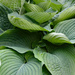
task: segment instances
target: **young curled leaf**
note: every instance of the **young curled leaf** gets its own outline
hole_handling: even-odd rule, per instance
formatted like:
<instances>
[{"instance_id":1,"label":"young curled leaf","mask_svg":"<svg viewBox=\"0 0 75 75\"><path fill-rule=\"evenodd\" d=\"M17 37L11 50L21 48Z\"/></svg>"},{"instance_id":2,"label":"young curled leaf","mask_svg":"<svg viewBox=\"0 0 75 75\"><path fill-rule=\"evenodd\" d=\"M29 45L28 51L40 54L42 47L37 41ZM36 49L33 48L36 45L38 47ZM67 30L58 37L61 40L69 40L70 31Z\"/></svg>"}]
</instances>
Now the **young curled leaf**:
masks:
<instances>
[{"instance_id":1,"label":"young curled leaf","mask_svg":"<svg viewBox=\"0 0 75 75\"><path fill-rule=\"evenodd\" d=\"M44 36L43 39L48 41L54 44L58 45L66 43L72 44L71 43L67 37L62 33L58 33L52 32L54 33L50 33Z\"/></svg>"}]
</instances>

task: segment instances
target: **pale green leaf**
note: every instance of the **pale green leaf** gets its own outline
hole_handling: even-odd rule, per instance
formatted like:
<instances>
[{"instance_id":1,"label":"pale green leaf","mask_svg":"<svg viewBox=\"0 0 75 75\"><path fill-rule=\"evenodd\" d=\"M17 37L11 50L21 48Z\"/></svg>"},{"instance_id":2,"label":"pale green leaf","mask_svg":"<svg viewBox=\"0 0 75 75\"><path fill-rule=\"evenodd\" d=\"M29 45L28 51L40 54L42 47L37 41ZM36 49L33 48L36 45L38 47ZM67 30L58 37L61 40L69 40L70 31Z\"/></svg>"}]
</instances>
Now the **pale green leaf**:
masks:
<instances>
[{"instance_id":1,"label":"pale green leaf","mask_svg":"<svg viewBox=\"0 0 75 75\"><path fill-rule=\"evenodd\" d=\"M56 14L44 12L29 12L31 13L26 13L25 15L33 19L39 23L40 23L40 24L45 22L51 19L52 19L52 17Z\"/></svg>"},{"instance_id":2,"label":"pale green leaf","mask_svg":"<svg viewBox=\"0 0 75 75\"><path fill-rule=\"evenodd\" d=\"M24 59L24 55L22 55L12 50L8 49L3 49L5 50L0 50L0 56L2 64L0 68L0 74L3 75L42 75L42 68L41 61L40 63L37 59L33 58L29 59L26 63L25 57Z\"/></svg>"},{"instance_id":3,"label":"pale green leaf","mask_svg":"<svg viewBox=\"0 0 75 75\"><path fill-rule=\"evenodd\" d=\"M74 3L75 5L75 0L57 0L62 4L63 4L62 10L63 9L67 7L72 6Z\"/></svg>"},{"instance_id":4,"label":"pale green leaf","mask_svg":"<svg viewBox=\"0 0 75 75\"><path fill-rule=\"evenodd\" d=\"M38 42L40 40L40 36L39 38L40 34L37 32L33 32L25 31L18 29L14 29L12 30L8 30L1 34L0 37L0 46L5 46L13 49L19 52L20 53L24 53L28 51L32 51L33 50L32 45L33 42Z\"/></svg>"},{"instance_id":5,"label":"pale green leaf","mask_svg":"<svg viewBox=\"0 0 75 75\"><path fill-rule=\"evenodd\" d=\"M39 47L38 47L33 50L33 51L35 58L36 58L41 61L42 61L42 64L44 64L43 59L42 57L44 52L46 52L45 49L43 49Z\"/></svg>"},{"instance_id":6,"label":"pale green leaf","mask_svg":"<svg viewBox=\"0 0 75 75\"><path fill-rule=\"evenodd\" d=\"M40 7L38 5L32 4L25 2L24 5L25 10L29 12L43 12L44 10Z\"/></svg>"},{"instance_id":7,"label":"pale green leaf","mask_svg":"<svg viewBox=\"0 0 75 75\"><path fill-rule=\"evenodd\" d=\"M14 9L19 9L21 6L21 0L0 0L0 4L1 3L11 9L16 10Z\"/></svg>"},{"instance_id":8,"label":"pale green leaf","mask_svg":"<svg viewBox=\"0 0 75 75\"><path fill-rule=\"evenodd\" d=\"M58 33L62 33L66 35L67 36L71 43L75 44L75 19L69 19L71 20L66 20L59 23L54 27L54 30Z\"/></svg>"},{"instance_id":9,"label":"pale green leaf","mask_svg":"<svg viewBox=\"0 0 75 75\"><path fill-rule=\"evenodd\" d=\"M72 6L65 9L59 13L58 12L59 17L55 19L54 24L54 25L59 22L62 21L66 20L67 19L75 17L75 5Z\"/></svg>"},{"instance_id":10,"label":"pale green leaf","mask_svg":"<svg viewBox=\"0 0 75 75\"><path fill-rule=\"evenodd\" d=\"M20 17L17 13L17 15L11 13L11 14L8 15L9 21L15 26L24 30L28 30L31 31L29 30L36 31L47 31L47 30L36 24L28 21L26 17L26 19L24 18L20 18Z\"/></svg>"},{"instance_id":11,"label":"pale green leaf","mask_svg":"<svg viewBox=\"0 0 75 75\"><path fill-rule=\"evenodd\" d=\"M62 33L59 33L53 32L51 33L50 33L44 36L43 39L48 41L54 44L58 44L58 45L66 43L71 43L67 37Z\"/></svg>"}]
</instances>

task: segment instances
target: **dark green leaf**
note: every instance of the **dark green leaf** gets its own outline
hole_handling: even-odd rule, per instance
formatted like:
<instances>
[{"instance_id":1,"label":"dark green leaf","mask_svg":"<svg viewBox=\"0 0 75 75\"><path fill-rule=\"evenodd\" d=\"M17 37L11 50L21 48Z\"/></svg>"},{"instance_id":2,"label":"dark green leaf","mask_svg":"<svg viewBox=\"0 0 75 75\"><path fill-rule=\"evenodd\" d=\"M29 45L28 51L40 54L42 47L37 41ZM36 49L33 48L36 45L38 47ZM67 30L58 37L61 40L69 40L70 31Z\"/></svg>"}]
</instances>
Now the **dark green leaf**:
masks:
<instances>
[{"instance_id":1,"label":"dark green leaf","mask_svg":"<svg viewBox=\"0 0 75 75\"><path fill-rule=\"evenodd\" d=\"M11 10L1 4L0 5L0 28L3 30L5 30L13 28L12 24L9 22L7 14L13 12Z\"/></svg>"},{"instance_id":2,"label":"dark green leaf","mask_svg":"<svg viewBox=\"0 0 75 75\"><path fill-rule=\"evenodd\" d=\"M24 53L28 51L32 51L33 50L32 47L32 43L35 41L39 42L38 41L40 40L40 36L39 38L40 34L37 32L31 32L33 33L26 31L25 31L18 29L14 29L12 30L8 30L4 32L4 33L0 35L0 46L5 46L13 49L21 53Z\"/></svg>"}]
</instances>

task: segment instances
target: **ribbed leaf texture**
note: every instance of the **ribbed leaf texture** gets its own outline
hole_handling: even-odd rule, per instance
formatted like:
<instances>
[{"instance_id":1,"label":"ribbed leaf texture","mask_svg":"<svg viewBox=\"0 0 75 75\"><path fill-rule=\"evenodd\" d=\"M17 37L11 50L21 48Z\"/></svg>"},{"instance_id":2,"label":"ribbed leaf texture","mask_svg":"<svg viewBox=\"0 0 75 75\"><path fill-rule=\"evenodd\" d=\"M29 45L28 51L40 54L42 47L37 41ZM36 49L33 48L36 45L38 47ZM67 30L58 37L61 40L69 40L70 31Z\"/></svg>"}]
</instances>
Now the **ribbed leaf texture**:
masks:
<instances>
[{"instance_id":1,"label":"ribbed leaf texture","mask_svg":"<svg viewBox=\"0 0 75 75\"><path fill-rule=\"evenodd\" d=\"M0 58L1 58L1 62L2 62L2 64L0 68L0 73L1 75L42 75L42 65L41 62L34 58L32 58L30 59L26 62L25 58L24 58L24 55L22 55L16 52L11 50L11 49L4 49L4 50L0 50ZM25 62L26 62L26 63Z\"/></svg>"},{"instance_id":2,"label":"ribbed leaf texture","mask_svg":"<svg viewBox=\"0 0 75 75\"><path fill-rule=\"evenodd\" d=\"M40 36L41 35L37 32L33 32L33 33L21 30L17 29L11 29L13 30L8 30L1 34L0 37L0 46L5 46L13 49L19 52L20 53L24 53L28 51L32 51L32 49L33 51L32 46L35 41L35 47L37 43L40 39L39 35Z\"/></svg>"},{"instance_id":3,"label":"ribbed leaf texture","mask_svg":"<svg viewBox=\"0 0 75 75\"><path fill-rule=\"evenodd\" d=\"M75 43L75 19L69 19L71 20L66 20L59 23L54 27L54 30L58 33L62 33L66 35L70 41L71 43Z\"/></svg>"},{"instance_id":4,"label":"ribbed leaf texture","mask_svg":"<svg viewBox=\"0 0 75 75\"><path fill-rule=\"evenodd\" d=\"M11 13L11 14L8 15L9 21L15 26L24 30L28 30L31 31L29 30L36 31L47 31L47 30L38 25L34 23L32 23L28 21L26 20L28 19L20 18L18 14L16 15Z\"/></svg>"},{"instance_id":5,"label":"ribbed leaf texture","mask_svg":"<svg viewBox=\"0 0 75 75\"><path fill-rule=\"evenodd\" d=\"M75 49L73 45L65 45L57 46L47 43L47 47L48 51L52 51L49 53L40 51L39 49L35 49L34 52L35 57L38 58L39 56L39 58L46 66L49 71L49 73L50 71L52 75L74 75L75 73L74 69L75 71L75 64L74 66L75 62Z\"/></svg>"}]
</instances>

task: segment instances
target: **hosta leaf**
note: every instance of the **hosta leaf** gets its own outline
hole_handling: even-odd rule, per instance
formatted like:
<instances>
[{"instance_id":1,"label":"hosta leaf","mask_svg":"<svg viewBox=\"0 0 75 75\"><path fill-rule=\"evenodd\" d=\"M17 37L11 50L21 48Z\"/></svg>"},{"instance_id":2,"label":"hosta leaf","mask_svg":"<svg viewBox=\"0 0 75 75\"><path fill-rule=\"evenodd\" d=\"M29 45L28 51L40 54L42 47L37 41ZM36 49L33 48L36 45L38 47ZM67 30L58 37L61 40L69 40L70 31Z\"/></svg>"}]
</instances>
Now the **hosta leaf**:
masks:
<instances>
[{"instance_id":1,"label":"hosta leaf","mask_svg":"<svg viewBox=\"0 0 75 75\"><path fill-rule=\"evenodd\" d=\"M31 32L33 33L26 31L25 31L18 29L14 29L12 30L8 30L4 32L4 33L0 35L0 46L5 46L13 49L21 53L24 53L28 51L32 51L33 50L32 47L32 43L34 42L38 42L40 39L39 35L40 37L41 35L37 32Z\"/></svg>"},{"instance_id":2,"label":"hosta leaf","mask_svg":"<svg viewBox=\"0 0 75 75\"><path fill-rule=\"evenodd\" d=\"M38 47L33 50L33 51L35 58L36 58L41 61L42 61L42 64L44 64L42 56L44 52L47 52L45 50L39 47Z\"/></svg>"},{"instance_id":3,"label":"hosta leaf","mask_svg":"<svg viewBox=\"0 0 75 75\"><path fill-rule=\"evenodd\" d=\"M20 15L16 12L14 12L7 15L13 16L24 19L32 23L35 23L33 21L24 15Z\"/></svg>"},{"instance_id":4,"label":"hosta leaf","mask_svg":"<svg viewBox=\"0 0 75 75\"><path fill-rule=\"evenodd\" d=\"M51 2L50 6L55 10L61 11L60 10L62 6L62 4L55 0L51 0Z\"/></svg>"},{"instance_id":5,"label":"hosta leaf","mask_svg":"<svg viewBox=\"0 0 75 75\"><path fill-rule=\"evenodd\" d=\"M52 53L51 54L46 52L42 53L40 57L43 58L43 61L47 68L51 73L53 75L74 75L75 73L74 69L75 71L75 64L74 66L75 62L75 49L72 45L68 45L56 46L54 44L53 47L52 46L51 44L48 44L48 47L50 48L47 49L51 50L52 49ZM52 47L51 49L50 47L51 47ZM38 51L37 50L37 52L38 52ZM40 55L40 52L39 53ZM36 52L36 54L37 54L37 53ZM42 61L42 60L41 59L41 61Z\"/></svg>"},{"instance_id":6,"label":"hosta leaf","mask_svg":"<svg viewBox=\"0 0 75 75\"><path fill-rule=\"evenodd\" d=\"M48 41L54 44L60 44L67 43L71 43L67 37L62 33L59 33L54 32L50 33L44 36L43 39Z\"/></svg>"},{"instance_id":7,"label":"hosta leaf","mask_svg":"<svg viewBox=\"0 0 75 75\"><path fill-rule=\"evenodd\" d=\"M58 33L62 33L66 35L70 41L71 43L75 43L75 19L69 19L71 20L66 20L59 23L54 27L54 30Z\"/></svg>"},{"instance_id":8,"label":"hosta leaf","mask_svg":"<svg viewBox=\"0 0 75 75\"><path fill-rule=\"evenodd\" d=\"M63 21L70 18L75 17L75 5L73 6L72 6L68 8L65 9L59 13L59 16L56 20L55 18L54 24L59 23L57 22Z\"/></svg>"},{"instance_id":9,"label":"hosta leaf","mask_svg":"<svg viewBox=\"0 0 75 75\"><path fill-rule=\"evenodd\" d=\"M29 12L43 12L44 10L37 5L34 4L30 4L25 2L24 5L25 10L27 10Z\"/></svg>"},{"instance_id":10,"label":"hosta leaf","mask_svg":"<svg viewBox=\"0 0 75 75\"><path fill-rule=\"evenodd\" d=\"M13 11L11 11L11 10L1 4L0 5L0 28L3 30L5 30L13 28L12 24L9 22L7 14Z\"/></svg>"},{"instance_id":11,"label":"hosta leaf","mask_svg":"<svg viewBox=\"0 0 75 75\"><path fill-rule=\"evenodd\" d=\"M63 8L65 8L73 5L74 3L75 5L75 0L58 0L62 5L63 3Z\"/></svg>"},{"instance_id":12,"label":"hosta leaf","mask_svg":"<svg viewBox=\"0 0 75 75\"><path fill-rule=\"evenodd\" d=\"M47 25L43 27L49 31L51 31L52 30L50 26L50 23Z\"/></svg>"},{"instance_id":13,"label":"hosta leaf","mask_svg":"<svg viewBox=\"0 0 75 75\"><path fill-rule=\"evenodd\" d=\"M55 10L51 7L44 12L47 12L56 13L59 12Z\"/></svg>"},{"instance_id":14,"label":"hosta leaf","mask_svg":"<svg viewBox=\"0 0 75 75\"><path fill-rule=\"evenodd\" d=\"M39 23L40 23L40 24L45 22L51 19L52 19L52 18L55 14L44 12L29 12L31 13L26 13L25 15L33 19Z\"/></svg>"},{"instance_id":15,"label":"hosta leaf","mask_svg":"<svg viewBox=\"0 0 75 75\"><path fill-rule=\"evenodd\" d=\"M11 9L16 10L14 9L19 9L21 6L21 0L0 0L0 4L1 3Z\"/></svg>"},{"instance_id":16,"label":"hosta leaf","mask_svg":"<svg viewBox=\"0 0 75 75\"><path fill-rule=\"evenodd\" d=\"M37 4L41 2L45 2L47 0L32 0Z\"/></svg>"},{"instance_id":17,"label":"hosta leaf","mask_svg":"<svg viewBox=\"0 0 75 75\"><path fill-rule=\"evenodd\" d=\"M51 1L45 1L47 2L42 2L38 4L39 6L45 10L46 10L50 7Z\"/></svg>"},{"instance_id":18,"label":"hosta leaf","mask_svg":"<svg viewBox=\"0 0 75 75\"><path fill-rule=\"evenodd\" d=\"M14 14L9 14L8 16L9 20L13 25L17 27L25 30L29 30L30 32L30 30L37 31L47 31L47 30L34 23L27 21L27 19L21 18L17 15L17 16Z\"/></svg>"},{"instance_id":19,"label":"hosta leaf","mask_svg":"<svg viewBox=\"0 0 75 75\"><path fill-rule=\"evenodd\" d=\"M42 75L42 68L41 61L40 63L37 59L33 58L30 59L26 62L28 63L25 63L26 61L23 55L20 54L14 51L7 49L3 50L0 50L0 55L2 63L1 67L0 68L0 74L3 75Z\"/></svg>"}]
</instances>

